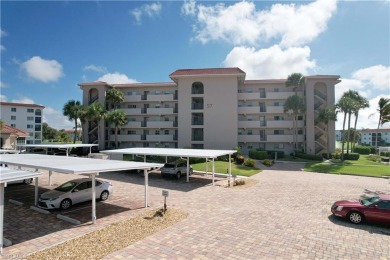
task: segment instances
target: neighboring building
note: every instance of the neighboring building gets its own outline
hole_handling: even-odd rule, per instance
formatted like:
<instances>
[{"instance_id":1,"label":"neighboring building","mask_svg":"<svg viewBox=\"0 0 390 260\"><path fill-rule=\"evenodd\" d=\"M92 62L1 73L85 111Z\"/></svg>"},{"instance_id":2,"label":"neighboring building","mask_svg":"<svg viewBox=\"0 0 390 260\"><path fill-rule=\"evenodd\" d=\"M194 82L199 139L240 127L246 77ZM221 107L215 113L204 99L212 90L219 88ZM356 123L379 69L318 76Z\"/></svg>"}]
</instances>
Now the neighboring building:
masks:
<instances>
[{"instance_id":1,"label":"neighboring building","mask_svg":"<svg viewBox=\"0 0 390 260\"><path fill-rule=\"evenodd\" d=\"M74 140L75 130L73 129L67 129L69 130L65 130L65 131L67 134L69 138L69 139L73 141ZM76 141L79 141L80 140L82 135L81 130L82 129L77 129L76 137Z\"/></svg>"},{"instance_id":2,"label":"neighboring building","mask_svg":"<svg viewBox=\"0 0 390 260\"><path fill-rule=\"evenodd\" d=\"M91 82L78 84L83 91L83 104L88 105L94 102L99 102L105 105L105 92L111 88L116 88L124 93L125 99L120 107L126 114L128 118L128 124L121 128L118 137L120 148L129 147L203 148L208 149L232 149L237 146L241 147L244 154L253 149L270 150L280 150L290 154L294 149L293 116L283 112L285 99L294 94L294 90L285 86L286 79L274 80L245 80L246 73L238 68L216 68L214 69L179 69L169 75L173 82L161 83L110 84L103 82ZM303 97L307 108L305 115L297 117L297 141L299 149L311 154L320 154L326 151L328 133L330 151L335 149L335 124L331 120L327 126L315 120L320 109L335 104L334 91L336 84L340 82L339 76L322 75L306 76L306 87L297 90L297 94ZM99 127L90 122L84 129L83 140L90 143L97 143L99 138L100 149L111 148L115 139L113 128L109 128L107 124L102 120Z\"/></svg>"},{"instance_id":3,"label":"neighboring building","mask_svg":"<svg viewBox=\"0 0 390 260\"><path fill-rule=\"evenodd\" d=\"M3 123L0 130L0 149L11 149L15 150L17 149L17 145L25 145L26 143L26 137L28 137L28 133L19 129L10 126L4 123Z\"/></svg>"},{"instance_id":4,"label":"neighboring building","mask_svg":"<svg viewBox=\"0 0 390 260\"><path fill-rule=\"evenodd\" d=\"M390 129L363 129L359 130L358 128L357 133L359 134L359 138L358 143L364 145L376 146L376 142L378 142L378 146L389 146L390 144ZM336 141L342 141L342 130L336 130Z\"/></svg>"},{"instance_id":5,"label":"neighboring building","mask_svg":"<svg viewBox=\"0 0 390 260\"><path fill-rule=\"evenodd\" d=\"M20 129L24 131L28 132L28 136L26 140L27 144L38 144L42 143L42 117L44 106L33 104L12 103L8 102L0 102L0 108L1 120L12 127Z\"/></svg>"}]
</instances>

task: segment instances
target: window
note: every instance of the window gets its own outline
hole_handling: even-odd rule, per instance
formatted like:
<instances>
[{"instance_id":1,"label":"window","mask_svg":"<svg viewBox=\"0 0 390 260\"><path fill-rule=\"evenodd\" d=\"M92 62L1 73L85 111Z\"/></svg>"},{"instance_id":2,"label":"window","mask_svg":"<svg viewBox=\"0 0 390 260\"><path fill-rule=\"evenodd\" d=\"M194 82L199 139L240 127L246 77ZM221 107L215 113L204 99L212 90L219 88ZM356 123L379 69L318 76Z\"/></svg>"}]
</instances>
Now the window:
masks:
<instances>
[{"instance_id":1,"label":"window","mask_svg":"<svg viewBox=\"0 0 390 260\"><path fill-rule=\"evenodd\" d=\"M12 107L11 110L11 112L16 112L16 108L14 107Z\"/></svg>"},{"instance_id":2,"label":"window","mask_svg":"<svg viewBox=\"0 0 390 260\"><path fill-rule=\"evenodd\" d=\"M160 108L160 103L156 103L155 106L155 108Z\"/></svg>"},{"instance_id":3,"label":"window","mask_svg":"<svg viewBox=\"0 0 390 260\"><path fill-rule=\"evenodd\" d=\"M165 116L164 121L168 122L170 120L168 119L170 118L166 117Z\"/></svg>"},{"instance_id":4,"label":"window","mask_svg":"<svg viewBox=\"0 0 390 260\"><path fill-rule=\"evenodd\" d=\"M130 109L134 109L138 107L134 104L130 104L132 105L128 105L129 110Z\"/></svg>"},{"instance_id":5,"label":"window","mask_svg":"<svg viewBox=\"0 0 390 260\"><path fill-rule=\"evenodd\" d=\"M169 104L167 103L165 103L164 106L164 108L169 108Z\"/></svg>"},{"instance_id":6,"label":"window","mask_svg":"<svg viewBox=\"0 0 390 260\"><path fill-rule=\"evenodd\" d=\"M247 121L252 121L253 119L252 115L248 115L247 117Z\"/></svg>"},{"instance_id":7,"label":"window","mask_svg":"<svg viewBox=\"0 0 390 260\"><path fill-rule=\"evenodd\" d=\"M253 150L253 145L248 145L247 149L248 147L248 150Z\"/></svg>"},{"instance_id":8,"label":"window","mask_svg":"<svg viewBox=\"0 0 390 260\"><path fill-rule=\"evenodd\" d=\"M169 135L169 130L164 130L164 135Z\"/></svg>"},{"instance_id":9,"label":"window","mask_svg":"<svg viewBox=\"0 0 390 260\"><path fill-rule=\"evenodd\" d=\"M36 117L35 119L35 123L41 123L41 117Z\"/></svg>"},{"instance_id":10,"label":"window","mask_svg":"<svg viewBox=\"0 0 390 260\"><path fill-rule=\"evenodd\" d=\"M204 94L204 88L203 83L199 82L194 82L192 85L192 92L190 93L195 94Z\"/></svg>"},{"instance_id":11,"label":"window","mask_svg":"<svg viewBox=\"0 0 390 260\"><path fill-rule=\"evenodd\" d=\"M260 112L266 112L266 104L264 102L260 102L259 104Z\"/></svg>"},{"instance_id":12,"label":"window","mask_svg":"<svg viewBox=\"0 0 390 260\"><path fill-rule=\"evenodd\" d=\"M284 135L284 130L274 130L274 134L277 135Z\"/></svg>"},{"instance_id":13,"label":"window","mask_svg":"<svg viewBox=\"0 0 390 260\"><path fill-rule=\"evenodd\" d=\"M11 120L16 120L16 116L11 116Z\"/></svg>"},{"instance_id":14,"label":"window","mask_svg":"<svg viewBox=\"0 0 390 260\"><path fill-rule=\"evenodd\" d=\"M282 116L274 116L274 120L278 121L283 120L284 120L284 117Z\"/></svg>"},{"instance_id":15,"label":"window","mask_svg":"<svg viewBox=\"0 0 390 260\"><path fill-rule=\"evenodd\" d=\"M127 121L130 122L135 122L136 120L136 118L128 118Z\"/></svg>"},{"instance_id":16,"label":"window","mask_svg":"<svg viewBox=\"0 0 390 260\"><path fill-rule=\"evenodd\" d=\"M248 136L249 135L252 135L253 133L251 129L247 131Z\"/></svg>"},{"instance_id":17,"label":"window","mask_svg":"<svg viewBox=\"0 0 390 260\"><path fill-rule=\"evenodd\" d=\"M34 135L34 133L33 132L29 132L29 137L33 137Z\"/></svg>"},{"instance_id":18,"label":"window","mask_svg":"<svg viewBox=\"0 0 390 260\"><path fill-rule=\"evenodd\" d=\"M274 102L274 106L284 106L284 102L278 101L279 102Z\"/></svg>"},{"instance_id":19,"label":"window","mask_svg":"<svg viewBox=\"0 0 390 260\"><path fill-rule=\"evenodd\" d=\"M192 141L203 141L203 128L193 128L192 131Z\"/></svg>"},{"instance_id":20,"label":"window","mask_svg":"<svg viewBox=\"0 0 390 260\"><path fill-rule=\"evenodd\" d=\"M40 109L36 109L35 111L35 115L40 116L41 114L41 110Z\"/></svg>"},{"instance_id":21,"label":"window","mask_svg":"<svg viewBox=\"0 0 390 260\"><path fill-rule=\"evenodd\" d=\"M128 135L135 135L136 133L136 131L134 130L128 130Z\"/></svg>"},{"instance_id":22,"label":"window","mask_svg":"<svg viewBox=\"0 0 390 260\"><path fill-rule=\"evenodd\" d=\"M238 129L238 135L242 135L243 133L243 129Z\"/></svg>"},{"instance_id":23,"label":"window","mask_svg":"<svg viewBox=\"0 0 390 260\"><path fill-rule=\"evenodd\" d=\"M27 119L27 121L34 121L34 117L32 117L28 116Z\"/></svg>"},{"instance_id":24,"label":"window","mask_svg":"<svg viewBox=\"0 0 390 260\"><path fill-rule=\"evenodd\" d=\"M303 120L303 115L302 117L301 115L297 117L297 120Z\"/></svg>"},{"instance_id":25,"label":"window","mask_svg":"<svg viewBox=\"0 0 390 260\"><path fill-rule=\"evenodd\" d=\"M377 207L380 209L385 209L390 210L390 201L379 201L381 202L377 203Z\"/></svg>"},{"instance_id":26,"label":"window","mask_svg":"<svg viewBox=\"0 0 390 260\"><path fill-rule=\"evenodd\" d=\"M33 129L35 127L33 125L29 124L27 124L27 129Z\"/></svg>"},{"instance_id":27,"label":"window","mask_svg":"<svg viewBox=\"0 0 390 260\"><path fill-rule=\"evenodd\" d=\"M253 106L253 102L252 101L248 101L247 104L248 107L252 107Z\"/></svg>"},{"instance_id":28,"label":"window","mask_svg":"<svg viewBox=\"0 0 390 260\"><path fill-rule=\"evenodd\" d=\"M302 135L303 134L303 130L301 129L300 128L297 132L298 135Z\"/></svg>"},{"instance_id":29,"label":"window","mask_svg":"<svg viewBox=\"0 0 390 260\"><path fill-rule=\"evenodd\" d=\"M284 144L275 144L274 147L276 149L284 149Z\"/></svg>"},{"instance_id":30,"label":"window","mask_svg":"<svg viewBox=\"0 0 390 260\"><path fill-rule=\"evenodd\" d=\"M34 113L34 109L28 108L27 111L29 113Z\"/></svg>"},{"instance_id":31,"label":"window","mask_svg":"<svg viewBox=\"0 0 390 260\"><path fill-rule=\"evenodd\" d=\"M162 93L160 91L156 90L155 93L156 95L160 95Z\"/></svg>"},{"instance_id":32,"label":"window","mask_svg":"<svg viewBox=\"0 0 390 260\"><path fill-rule=\"evenodd\" d=\"M160 130L155 130L155 135L160 135Z\"/></svg>"}]
</instances>

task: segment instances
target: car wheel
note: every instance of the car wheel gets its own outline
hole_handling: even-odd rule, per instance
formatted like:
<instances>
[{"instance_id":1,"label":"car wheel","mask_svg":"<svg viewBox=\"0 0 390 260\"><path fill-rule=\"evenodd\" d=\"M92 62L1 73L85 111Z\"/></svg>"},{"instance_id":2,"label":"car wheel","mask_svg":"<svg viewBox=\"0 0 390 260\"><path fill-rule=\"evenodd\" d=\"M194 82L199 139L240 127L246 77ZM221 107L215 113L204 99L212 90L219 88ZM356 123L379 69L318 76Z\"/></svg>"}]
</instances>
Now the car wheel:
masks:
<instances>
[{"instance_id":1,"label":"car wheel","mask_svg":"<svg viewBox=\"0 0 390 260\"><path fill-rule=\"evenodd\" d=\"M362 214L358 212L354 212L356 211L349 213L348 215L348 219L351 223L356 224L361 224L359 223L363 222L364 218Z\"/></svg>"},{"instance_id":2,"label":"car wheel","mask_svg":"<svg viewBox=\"0 0 390 260\"><path fill-rule=\"evenodd\" d=\"M23 183L24 182L26 184L31 184L33 180L34 179L30 178L28 179L24 179Z\"/></svg>"},{"instance_id":3,"label":"car wheel","mask_svg":"<svg viewBox=\"0 0 390 260\"><path fill-rule=\"evenodd\" d=\"M181 173L179 170L176 174L176 179L180 179L181 177Z\"/></svg>"},{"instance_id":4,"label":"car wheel","mask_svg":"<svg viewBox=\"0 0 390 260\"><path fill-rule=\"evenodd\" d=\"M103 191L100 196L100 200L103 201L107 200L109 196L109 192L107 191Z\"/></svg>"},{"instance_id":5,"label":"car wheel","mask_svg":"<svg viewBox=\"0 0 390 260\"><path fill-rule=\"evenodd\" d=\"M60 206L61 209L65 210L71 207L72 203L70 199L63 199L65 200L61 201Z\"/></svg>"},{"instance_id":6,"label":"car wheel","mask_svg":"<svg viewBox=\"0 0 390 260\"><path fill-rule=\"evenodd\" d=\"M190 169L189 173L190 177L193 173L193 169Z\"/></svg>"}]
</instances>

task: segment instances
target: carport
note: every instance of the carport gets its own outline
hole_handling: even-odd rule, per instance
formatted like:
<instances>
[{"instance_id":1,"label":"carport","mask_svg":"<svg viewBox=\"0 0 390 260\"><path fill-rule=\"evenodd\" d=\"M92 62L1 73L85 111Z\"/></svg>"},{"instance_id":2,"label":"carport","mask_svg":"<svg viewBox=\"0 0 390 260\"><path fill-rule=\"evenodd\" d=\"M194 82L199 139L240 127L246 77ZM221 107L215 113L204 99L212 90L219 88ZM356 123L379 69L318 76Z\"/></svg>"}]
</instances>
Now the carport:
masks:
<instances>
[{"instance_id":1,"label":"carport","mask_svg":"<svg viewBox=\"0 0 390 260\"><path fill-rule=\"evenodd\" d=\"M144 155L144 162L146 162L146 155L162 156L166 156L166 161L168 156L175 157L183 157L187 159L187 169L186 182L189 182L189 171L190 167L189 162L189 158L205 158L206 161L211 159L212 163L212 184L214 187L215 163L215 159L218 157L228 155L229 157L229 166L228 170L229 180L231 176L231 155L235 153L235 150L222 150L200 149L187 149L165 148L127 148L123 149L108 150L100 151L102 153L109 154L111 159L123 160L123 154L140 155Z\"/></svg>"},{"instance_id":2,"label":"carport","mask_svg":"<svg viewBox=\"0 0 390 260\"><path fill-rule=\"evenodd\" d=\"M20 168L23 167L39 170L45 170L68 174L87 175L91 178L93 183L95 183L95 177L99 175L100 172L109 172L125 170L138 170L136 169L144 170L145 176L145 207L148 207L148 190L147 175L149 169L156 168L160 168L162 164L124 161L121 162L109 160L73 157L54 156L37 154L5 154L0 157L0 163L16 166ZM96 222L96 194L95 185L92 185L92 221L94 225ZM35 202L35 206L37 206L38 200L38 194L36 191Z\"/></svg>"},{"instance_id":3,"label":"carport","mask_svg":"<svg viewBox=\"0 0 390 260\"><path fill-rule=\"evenodd\" d=\"M46 155L47 153L48 148L66 149L66 156L69 156L69 149L73 148L82 147L88 147L89 149L89 153L91 153L91 150L93 146L98 146L98 144L22 144L24 145L19 145L16 147L21 147L19 148L26 147L41 148L46 150Z\"/></svg>"},{"instance_id":4,"label":"carport","mask_svg":"<svg viewBox=\"0 0 390 260\"><path fill-rule=\"evenodd\" d=\"M2 252L3 246L5 244L4 241L7 241L7 243L11 243L3 237L3 233L4 211L4 188L6 187L6 183L8 182L21 180L29 178L36 178L42 174L40 172L36 172L26 171L15 169L11 169L7 167L0 167L0 252ZM37 188L36 191L37 193Z\"/></svg>"}]
</instances>

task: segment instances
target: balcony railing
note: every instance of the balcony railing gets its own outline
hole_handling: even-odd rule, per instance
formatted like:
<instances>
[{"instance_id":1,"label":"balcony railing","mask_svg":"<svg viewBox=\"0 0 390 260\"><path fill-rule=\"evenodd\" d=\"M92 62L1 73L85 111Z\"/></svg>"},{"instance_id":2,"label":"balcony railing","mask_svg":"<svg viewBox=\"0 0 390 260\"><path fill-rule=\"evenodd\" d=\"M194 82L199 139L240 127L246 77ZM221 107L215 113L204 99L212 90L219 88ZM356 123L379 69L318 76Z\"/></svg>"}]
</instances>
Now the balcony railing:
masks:
<instances>
[{"instance_id":1,"label":"balcony railing","mask_svg":"<svg viewBox=\"0 0 390 260\"><path fill-rule=\"evenodd\" d=\"M203 135L195 134L196 135L192 135L192 141L203 141Z\"/></svg>"},{"instance_id":2,"label":"balcony railing","mask_svg":"<svg viewBox=\"0 0 390 260\"><path fill-rule=\"evenodd\" d=\"M203 109L204 108L204 104L202 103L192 103L192 109L196 110L197 109Z\"/></svg>"},{"instance_id":3,"label":"balcony railing","mask_svg":"<svg viewBox=\"0 0 390 260\"><path fill-rule=\"evenodd\" d=\"M193 119L192 121L192 125L203 125L204 124L204 120L202 119Z\"/></svg>"}]
</instances>

